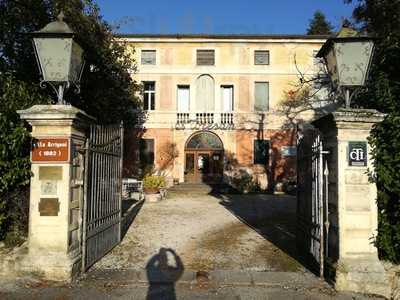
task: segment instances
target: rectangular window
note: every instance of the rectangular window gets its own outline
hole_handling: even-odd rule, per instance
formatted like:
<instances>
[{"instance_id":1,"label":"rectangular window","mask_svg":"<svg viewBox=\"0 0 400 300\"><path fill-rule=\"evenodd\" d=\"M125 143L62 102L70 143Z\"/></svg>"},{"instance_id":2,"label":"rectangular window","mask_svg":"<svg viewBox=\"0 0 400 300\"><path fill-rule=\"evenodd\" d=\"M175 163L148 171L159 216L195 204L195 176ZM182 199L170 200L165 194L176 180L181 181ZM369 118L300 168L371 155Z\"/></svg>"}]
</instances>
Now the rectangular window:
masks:
<instances>
[{"instance_id":1,"label":"rectangular window","mask_svg":"<svg viewBox=\"0 0 400 300\"><path fill-rule=\"evenodd\" d=\"M213 50L197 50L197 65L214 65L215 63L215 51Z\"/></svg>"},{"instance_id":2,"label":"rectangular window","mask_svg":"<svg viewBox=\"0 0 400 300\"><path fill-rule=\"evenodd\" d=\"M270 142L267 140L254 140L254 164L259 164L266 165L266 167L269 163L269 154Z\"/></svg>"},{"instance_id":3,"label":"rectangular window","mask_svg":"<svg viewBox=\"0 0 400 300\"><path fill-rule=\"evenodd\" d=\"M141 64L144 65L155 65L156 63L156 50L142 50L141 53Z\"/></svg>"},{"instance_id":4,"label":"rectangular window","mask_svg":"<svg viewBox=\"0 0 400 300\"><path fill-rule=\"evenodd\" d=\"M143 82L143 109L146 110L155 110L155 82L153 81L146 81L148 82Z\"/></svg>"},{"instance_id":5,"label":"rectangular window","mask_svg":"<svg viewBox=\"0 0 400 300\"><path fill-rule=\"evenodd\" d=\"M270 63L270 54L269 50L255 50L254 53L254 64L257 65L269 65Z\"/></svg>"},{"instance_id":6,"label":"rectangular window","mask_svg":"<svg viewBox=\"0 0 400 300\"><path fill-rule=\"evenodd\" d=\"M225 112L229 112L233 111L234 107L233 98L233 86L226 85L222 85L224 86L221 86L221 97L222 111Z\"/></svg>"},{"instance_id":7,"label":"rectangular window","mask_svg":"<svg viewBox=\"0 0 400 300\"><path fill-rule=\"evenodd\" d=\"M257 111L267 111L269 108L269 82L255 82L254 92L255 94L254 110Z\"/></svg>"},{"instance_id":8,"label":"rectangular window","mask_svg":"<svg viewBox=\"0 0 400 300\"><path fill-rule=\"evenodd\" d=\"M188 112L190 109L190 87L187 85L178 85L177 94L177 108L179 112Z\"/></svg>"},{"instance_id":9,"label":"rectangular window","mask_svg":"<svg viewBox=\"0 0 400 300\"><path fill-rule=\"evenodd\" d=\"M142 168L142 169L147 168L148 168L154 165L154 139L140 139L140 164Z\"/></svg>"}]
</instances>

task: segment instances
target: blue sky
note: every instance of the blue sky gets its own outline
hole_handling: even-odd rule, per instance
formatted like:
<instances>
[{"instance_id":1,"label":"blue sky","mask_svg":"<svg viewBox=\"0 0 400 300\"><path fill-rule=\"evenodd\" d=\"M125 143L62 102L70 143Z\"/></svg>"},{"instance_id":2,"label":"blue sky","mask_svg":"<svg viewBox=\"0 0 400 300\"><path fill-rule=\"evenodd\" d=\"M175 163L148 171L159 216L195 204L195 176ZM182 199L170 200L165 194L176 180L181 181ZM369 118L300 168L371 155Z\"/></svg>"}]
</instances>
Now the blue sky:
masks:
<instances>
[{"instance_id":1,"label":"blue sky","mask_svg":"<svg viewBox=\"0 0 400 300\"><path fill-rule=\"evenodd\" d=\"M305 34L310 19L315 11L319 9L326 15L328 20L336 27L340 25L342 17L350 17L354 6L344 4L343 0L146 0L97 0L104 18L111 24L121 24L120 33L154 33L158 34L175 33L203 33L214 34L218 33L267 34Z\"/></svg>"}]
</instances>

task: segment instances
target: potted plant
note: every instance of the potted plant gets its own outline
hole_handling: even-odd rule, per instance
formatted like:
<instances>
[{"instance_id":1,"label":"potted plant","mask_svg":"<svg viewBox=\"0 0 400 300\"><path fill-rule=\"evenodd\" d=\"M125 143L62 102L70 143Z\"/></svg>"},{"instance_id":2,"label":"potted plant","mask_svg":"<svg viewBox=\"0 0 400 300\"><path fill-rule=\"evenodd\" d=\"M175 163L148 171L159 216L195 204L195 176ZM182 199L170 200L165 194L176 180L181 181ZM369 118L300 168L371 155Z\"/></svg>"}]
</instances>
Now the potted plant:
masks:
<instances>
[{"instance_id":1,"label":"potted plant","mask_svg":"<svg viewBox=\"0 0 400 300\"><path fill-rule=\"evenodd\" d=\"M145 194L145 199L150 202L156 202L161 200L163 198L162 197L159 191L165 187L165 178L162 176L152 175L148 175L143 178L143 190Z\"/></svg>"}]
</instances>

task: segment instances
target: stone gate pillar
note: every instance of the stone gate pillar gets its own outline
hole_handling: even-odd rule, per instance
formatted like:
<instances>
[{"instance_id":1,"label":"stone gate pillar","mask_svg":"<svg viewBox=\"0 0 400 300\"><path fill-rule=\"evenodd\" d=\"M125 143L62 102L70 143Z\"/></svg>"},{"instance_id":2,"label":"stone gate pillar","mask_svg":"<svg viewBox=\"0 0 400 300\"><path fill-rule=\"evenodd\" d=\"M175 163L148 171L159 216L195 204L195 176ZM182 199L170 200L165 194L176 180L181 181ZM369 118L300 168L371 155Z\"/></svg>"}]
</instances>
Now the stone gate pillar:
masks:
<instances>
[{"instance_id":1,"label":"stone gate pillar","mask_svg":"<svg viewBox=\"0 0 400 300\"><path fill-rule=\"evenodd\" d=\"M23 263L25 271L27 270L38 273L46 278L54 280L70 280L79 273L81 266L81 228L83 192L83 173L84 161L83 153L78 150L84 147L88 127L94 119L75 107L68 105L36 105L26 110L18 111L19 115L32 126L32 135L34 140L31 153L32 165L31 169L32 173L30 192L29 219L28 254Z\"/></svg>"},{"instance_id":2,"label":"stone gate pillar","mask_svg":"<svg viewBox=\"0 0 400 300\"><path fill-rule=\"evenodd\" d=\"M374 110L346 109L342 108L315 121L312 124L320 130L322 137L324 149L329 151L326 157L329 169L329 209L328 260L333 266L335 285L336 289L385 295L390 296L390 290L382 263L378 259L377 250L373 243L373 239L376 235L377 225L377 189L375 183L371 182L370 177L373 165L370 153L371 148L367 140L373 125L383 119L384 115Z\"/></svg>"}]
</instances>

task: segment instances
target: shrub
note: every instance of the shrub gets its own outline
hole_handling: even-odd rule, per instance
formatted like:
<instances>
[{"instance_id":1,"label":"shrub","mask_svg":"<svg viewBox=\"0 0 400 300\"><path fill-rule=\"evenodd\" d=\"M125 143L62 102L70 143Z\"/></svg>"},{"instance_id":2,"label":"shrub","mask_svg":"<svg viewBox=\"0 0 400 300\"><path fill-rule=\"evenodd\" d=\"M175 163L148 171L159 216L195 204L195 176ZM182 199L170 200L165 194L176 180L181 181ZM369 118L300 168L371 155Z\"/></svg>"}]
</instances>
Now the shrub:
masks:
<instances>
[{"instance_id":1,"label":"shrub","mask_svg":"<svg viewBox=\"0 0 400 300\"><path fill-rule=\"evenodd\" d=\"M164 188L166 186L165 179L163 176L152 175L148 175L144 177L143 182L143 189L151 192L158 192L160 188Z\"/></svg>"},{"instance_id":2,"label":"shrub","mask_svg":"<svg viewBox=\"0 0 400 300\"><path fill-rule=\"evenodd\" d=\"M25 226L16 224L24 220L15 208L16 206L21 207L26 206L23 204L17 204L27 202L27 194L22 192L29 184L31 174L30 167L30 157L29 159L31 137L29 132L25 127L15 110L27 108L36 103L46 103L47 99L41 96L36 88L29 85L23 82L17 81L13 76L5 74L0 74L0 80L2 84L0 88L0 172L0 239L4 239L8 230L14 228L25 228Z\"/></svg>"},{"instance_id":3,"label":"shrub","mask_svg":"<svg viewBox=\"0 0 400 300\"><path fill-rule=\"evenodd\" d=\"M297 187L297 178L295 177L291 177L286 179L283 181L283 192L284 192L291 195L296 195Z\"/></svg>"},{"instance_id":4,"label":"shrub","mask_svg":"<svg viewBox=\"0 0 400 300\"><path fill-rule=\"evenodd\" d=\"M400 113L391 113L379 124L373 129L370 140L373 147L373 156L375 164L376 178L378 193L377 203L379 212L378 217L378 233L375 242L379 250L380 257L386 260L389 260L395 263L400 263L400 168L400 153L398 150L400 146Z\"/></svg>"},{"instance_id":5,"label":"shrub","mask_svg":"<svg viewBox=\"0 0 400 300\"><path fill-rule=\"evenodd\" d=\"M258 183L254 181L253 176L246 171L247 170L240 169L237 175L236 173L232 179L232 182L234 186L239 192L244 193L255 192L260 190Z\"/></svg>"}]
</instances>

